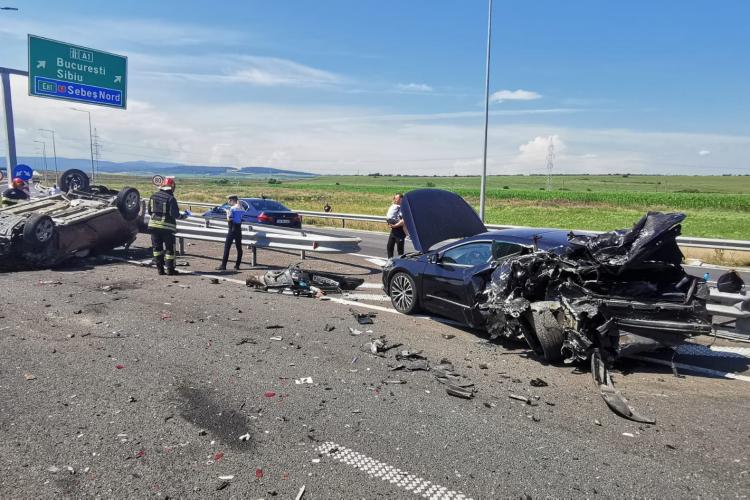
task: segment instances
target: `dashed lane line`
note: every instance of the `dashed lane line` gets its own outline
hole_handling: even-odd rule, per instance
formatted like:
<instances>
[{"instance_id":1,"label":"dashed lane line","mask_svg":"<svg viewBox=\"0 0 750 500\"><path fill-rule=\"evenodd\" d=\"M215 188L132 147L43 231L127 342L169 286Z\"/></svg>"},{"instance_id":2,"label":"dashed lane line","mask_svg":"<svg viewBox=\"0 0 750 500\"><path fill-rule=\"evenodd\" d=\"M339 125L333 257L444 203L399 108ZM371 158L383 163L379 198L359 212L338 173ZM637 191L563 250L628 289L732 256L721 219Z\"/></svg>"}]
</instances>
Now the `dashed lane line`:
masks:
<instances>
[{"instance_id":1,"label":"dashed lane line","mask_svg":"<svg viewBox=\"0 0 750 500\"><path fill-rule=\"evenodd\" d=\"M380 479L415 495L432 500L471 500L468 496L460 492L452 490L392 466L369 457L365 455L332 442L325 442L316 449L322 455L330 457L337 461L360 470L375 479Z\"/></svg>"}]
</instances>

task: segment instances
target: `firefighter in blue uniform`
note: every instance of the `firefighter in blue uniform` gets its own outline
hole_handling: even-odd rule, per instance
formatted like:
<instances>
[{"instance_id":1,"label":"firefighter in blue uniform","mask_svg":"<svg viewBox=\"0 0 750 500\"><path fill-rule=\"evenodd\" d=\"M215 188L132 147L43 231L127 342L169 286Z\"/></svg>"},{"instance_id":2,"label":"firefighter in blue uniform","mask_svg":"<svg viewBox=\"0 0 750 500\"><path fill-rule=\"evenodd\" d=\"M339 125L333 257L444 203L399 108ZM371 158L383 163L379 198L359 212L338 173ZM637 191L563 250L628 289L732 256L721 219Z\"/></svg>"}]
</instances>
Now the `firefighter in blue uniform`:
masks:
<instances>
[{"instance_id":1,"label":"firefighter in blue uniform","mask_svg":"<svg viewBox=\"0 0 750 500\"><path fill-rule=\"evenodd\" d=\"M149 198L148 211L150 218L148 226L151 234L154 260L156 264L159 275L164 275L166 262L166 275L177 275L175 268L175 235L177 231L177 219L185 218L187 211L184 215L180 213L178 203L174 196L175 182L173 178L165 178L160 189Z\"/></svg>"}]
</instances>

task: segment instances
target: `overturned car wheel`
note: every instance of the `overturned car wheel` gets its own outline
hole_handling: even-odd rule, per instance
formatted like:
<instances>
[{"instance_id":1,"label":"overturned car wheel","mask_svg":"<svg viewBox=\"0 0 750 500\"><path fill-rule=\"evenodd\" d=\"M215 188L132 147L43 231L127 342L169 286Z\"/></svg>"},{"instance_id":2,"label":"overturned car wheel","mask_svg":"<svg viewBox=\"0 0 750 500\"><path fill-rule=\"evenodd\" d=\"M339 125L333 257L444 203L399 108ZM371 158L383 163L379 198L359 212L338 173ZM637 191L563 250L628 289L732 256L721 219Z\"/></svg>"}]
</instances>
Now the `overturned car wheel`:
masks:
<instances>
[{"instance_id":1,"label":"overturned car wheel","mask_svg":"<svg viewBox=\"0 0 750 500\"><path fill-rule=\"evenodd\" d=\"M23 235L23 241L28 248L35 250L40 250L45 248L54 239L57 229L53 220L49 216L41 214L34 214L28 218L24 226Z\"/></svg>"},{"instance_id":2,"label":"overturned car wheel","mask_svg":"<svg viewBox=\"0 0 750 500\"><path fill-rule=\"evenodd\" d=\"M88 189L90 184L90 179L86 173L78 169L68 169L59 177L59 187L63 192L67 192L72 189L80 191L84 191Z\"/></svg>"},{"instance_id":3,"label":"overturned car wheel","mask_svg":"<svg viewBox=\"0 0 750 500\"><path fill-rule=\"evenodd\" d=\"M549 362L556 362L561 361L563 357L561 352L564 340L564 336L563 331L553 312L547 309L531 312L533 320L535 334L538 345L545 360Z\"/></svg>"},{"instance_id":4,"label":"overturned car wheel","mask_svg":"<svg viewBox=\"0 0 750 500\"><path fill-rule=\"evenodd\" d=\"M138 217L140 210L140 195L137 189L129 187L125 187L117 193L116 206L126 220L130 221Z\"/></svg>"},{"instance_id":5,"label":"overturned car wheel","mask_svg":"<svg viewBox=\"0 0 750 500\"><path fill-rule=\"evenodd\" d=\"M391 279L389 289L391 301L395 309L400 312L406 314L410 314L416 311L418 306L416 283L410 275L404 272L397 272Z\"/></svg>"}]
</instances>

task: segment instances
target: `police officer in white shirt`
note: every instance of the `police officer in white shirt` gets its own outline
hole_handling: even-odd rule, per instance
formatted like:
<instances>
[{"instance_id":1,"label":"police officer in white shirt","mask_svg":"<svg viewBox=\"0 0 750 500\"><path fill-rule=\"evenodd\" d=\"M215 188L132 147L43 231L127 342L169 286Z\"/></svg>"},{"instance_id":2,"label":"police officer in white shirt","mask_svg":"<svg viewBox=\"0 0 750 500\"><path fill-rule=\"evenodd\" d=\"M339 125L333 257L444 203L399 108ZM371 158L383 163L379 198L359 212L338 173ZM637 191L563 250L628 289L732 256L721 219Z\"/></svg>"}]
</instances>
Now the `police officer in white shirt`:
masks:
<instances>
[{"instance_id":1,"label":"police officer in white shirt","mask_svg":"<svg viewBox=\"0 0 750 500\"><path fill-rule=\"evenodd\" d=\"M401 204L403 197L403 193L398 193L393 196L393 203L389 208L386 216L387 222L390 228L390 233L387 245L387 255L390 260L394 255L394 245L398 253L397 255L402 255L404 252L404 243L406 236L403 218L401 212Z\"/></svg>"},{"instance_id":2,"label":"police officer in white shirt","mask_svg":"<svg viewBox=\"0 0 750 500\"><path fill-rule=\"evenodd\" d=\"M226 237L222 262L216 269L222 271L226 270L226 266L228 261L232 244L235 244L237 255L236 263L233 269L239 270L243 254L242 245L242 218L245 212L240 203L237 195L232 195L228 197L228 202L230 206L226 211L227 216L228 230Z\"/></svg>"}]
</instances>

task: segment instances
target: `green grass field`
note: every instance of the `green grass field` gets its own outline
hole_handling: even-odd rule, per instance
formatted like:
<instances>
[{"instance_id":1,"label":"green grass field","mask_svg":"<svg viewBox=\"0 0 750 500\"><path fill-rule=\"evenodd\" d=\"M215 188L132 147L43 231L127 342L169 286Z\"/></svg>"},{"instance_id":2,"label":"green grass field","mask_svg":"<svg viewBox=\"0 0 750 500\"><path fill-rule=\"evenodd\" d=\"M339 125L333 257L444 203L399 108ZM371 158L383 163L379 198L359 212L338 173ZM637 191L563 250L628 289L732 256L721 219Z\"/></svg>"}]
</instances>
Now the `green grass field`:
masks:
<instances>
[{"instance_id":1,"label":"green grass field","mask_svg":"<svg viewBox=\"0 0 750 500\"><path fill-rule=\"evenodd\" d=\"M750 239L750 176L627 176L578 175L553 177L553 191L545 190L546 176L491 176L488 180L486 218L488 223L576 229L605 230L628 227L648 210L684 211L688 216L682 230L685 235L737 239ZM477 208L479 203L479 177L322 176L312 179L283 181L279 184L269 184L268 180L186 178L178 180L178 199L220 203L230 192L244 196L268 196L299 210L320 210L327 201L335 212L371 214L384 214L393 193L428 187L447 189L458 193ZM103 176L102 181L116 187L129 184L147 193L153 189L148 179L118 176Z\"/></svg>"}]
</instances>

